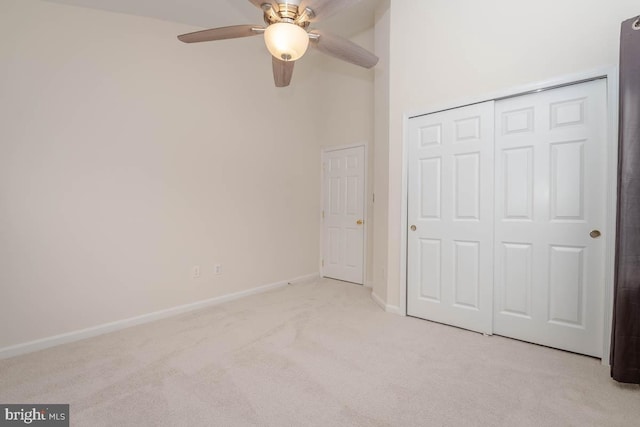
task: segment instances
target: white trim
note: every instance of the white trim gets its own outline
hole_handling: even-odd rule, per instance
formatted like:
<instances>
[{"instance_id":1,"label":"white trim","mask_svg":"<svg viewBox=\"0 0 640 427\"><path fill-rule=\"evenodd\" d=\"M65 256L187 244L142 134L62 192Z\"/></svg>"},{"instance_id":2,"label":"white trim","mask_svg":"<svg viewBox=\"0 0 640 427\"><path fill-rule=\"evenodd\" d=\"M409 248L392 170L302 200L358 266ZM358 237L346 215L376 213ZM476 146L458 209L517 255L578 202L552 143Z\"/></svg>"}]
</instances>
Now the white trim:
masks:
<instances>
[{"instance_id":1,"label":"white trim","mask_svg":"<svg viewBox=\"0 0 640 427\"><path fill-rule=\"evenodd\" d=\"M372 290L371 295L371 297L374 302L381 308L386 312L399 315L400 311L399 307L387 304L374 292Z\"/></svg>"},{"instance_id":2,"label":"white trim","mask_svg":"<svg viewBox=\"0 0 640 427\"><path fill-rule=\"evenodd\" d=\"M605 238L606 251L605 258L605 270L604 309L603 315L604 321L603 355L602 364L609 367L610 361L611 341L613 310L613 297L614 289L615 267L616 231L617 222L618 160L619 137L618 130L619 123L618 119L619 101L619 74L616 66L607 75L608 105L608 146L607 161L607 204Z\"/></svg>"},{"instance_id":3,"label":"white trim","mask_svg":"<svg viewBox=\"0 0 640 427\"><path fill-rule=\"evenodd\" d=\"M402 189L401 212L400 254L400 284L399 305L396 313L402 316L407 316L407 288L408 284L407 279L407 256L408 234L407 236L408 224L408 144L406 140L409 137L408 130L410 115L403 115L402 138L402 168L401 185Z\"/></svg>"},{"instance_id":4,"label":"white trim","mask_svg":"<svg viewBox=\"0 0 640 427\"><path fill-rule=\"evenodd\" d=\"M510 88L482 96L465 99L442 105L437 105L417 111L403 114L402 157L402 186L401 219L400 288L399 292L400 304L398 308L399 314L406 315L407 270L407 252L406 254L408 212L407 208L408 196L407 180L408 166L407 154L408 152L407 129L410 118L478 103L505 98L593 79L606 78L608 91L608 125L607 182L608 194L606 220L605 294L603 295L604 315L604 335L602 365L609 365L612 318L614 272L615 268L615 249L617 193L618 113L618 66L609 66L555 78L535 83Z\"/></svg>"},{"instance_id":5,"label":"white trim","mask_svg":"<svg viewBox=\"0 0 640 427\"><path fill-rule=\"evenodd\" d=\"M371 293L371 296L374 302L381 308L385 311L386 311L386 304L373 290Z\"/></svg>"},{"instance_id":6,"label":"white trim","mask_svg":"<svg viewBox=\"0 0 640 427\"><path fill-rule=\"evenodd\" d=\"M364 142L360 143L346 145L334 146L326 146L322 147L322 151L323 153L336 151L361 147L365 147L366 149L367 144Z\"/></svg>"},{"instance_id":7,"label":"white trim","mask_svg":"<svg viewBox=\"0 0 640 427\"><path fill-rule=\"evenodd\" d=\"M238 292L157 311L142 315L95 326L11 346L0 349L0 360L64 344L73 342L143 324L216 305L253 295L284 287L288 285L307 283L319 279L318 272L295 278L261 286Z\"/></svg>"},{"instance_id":8,"label":"white trim","mask_svg":"<svg viewBox=\"0 0 640 427\"><path fill-rule=\"evenodd\" d=\"M320 165L320 192L319 196L320 200L319 207L319 228L318 230L320 238L319 239L319 250L318 267L321 278L324 278L324 268L323 264L324 252L324 220L323 216L324 206L324 178L325 172L324 168L325 156L325 151L321 148Z\"/></svg>"},{"instance_id":9,"label":"white trim","mask_svg":"<svg viewBox=\"0 0 640 427\"><path fill-rule=\"evenodd\" d=\"M405 315L401 312L400 307L392 305L387 304L386 307L386 312L391 313L397 315L403 316Z\"/></svg>"},{"instance_id":10,"label":"white trim","mask_svg":"<svg viewBox=\"0 0 640 427\"><path fill-rule=\"evenodd\" d=\"M318 272L300 276L296 277L286 282L285 285L298 285L312 283L320 279L321 278L320 274ZM259 290L265 287L270 286L277 288L280 285L284 282L277 282L271 285L267 285L249 290L250 291L257 290L254 292L250 293L250 295L254 294L263 293ZM230 295L236 295L235 293ZM243 295L242 297L247 295Z\"/></svg>"},{"instance_id":11,"label":"white trim","mask_svg":"<svg viewBox=\"0 0 640 427\"><path fill-rule=\"evenodd\" d=\"M609 79L615 75L617 81L617 67L612 66L593 69L589 71L562 76L534 83L527 84L509 88L490 93L480 96L465 98L452 102L444 104L436 104L420 110L410 111L403 115L406 121L410 118L479 103L517 96L541 90L549 89L560 86L573 84L592 79L605 78Z\"/></svg>"},{"instance_id":12,"label":"white trim","mask_svg":"<svg viewBox=\"0 0 640 427\"><path fill-rule=\"evenodd\" d=\"M324 254L324 220L322 217L322 212L324 209L324 162L326 153L348 149L363 147L364 151L364 181L363 214L364 225L363 244L363 269L362 273L363 281L362 285L365 287L374 287L368 280L367 273L368 261L368 229L369 225L368 210L369 182L368 175L369 171L368 144L363 142L356 144L337 146L327 146L321 148L321 170L320 213L321 217L320 226L320 256L319 265L320 277L324 277L323 270L322 261Z\"/></svg>"},{"instance_id":13,"label":"white trim","mask_svg":"<svg viewBox=\"0 0 640 427\"><path fill-rule=\"evenodd\" d=\"M363 229L364 233L363 238L363 286L367 287L368 275L367 276L368 266L368 256L369 252L368 243L368 231L370 224L368 215L369 195L370 197L369 188L369 161L368 144L364 144L364 176L363 215L364 225Z\"/></svg>"}]
</instances>

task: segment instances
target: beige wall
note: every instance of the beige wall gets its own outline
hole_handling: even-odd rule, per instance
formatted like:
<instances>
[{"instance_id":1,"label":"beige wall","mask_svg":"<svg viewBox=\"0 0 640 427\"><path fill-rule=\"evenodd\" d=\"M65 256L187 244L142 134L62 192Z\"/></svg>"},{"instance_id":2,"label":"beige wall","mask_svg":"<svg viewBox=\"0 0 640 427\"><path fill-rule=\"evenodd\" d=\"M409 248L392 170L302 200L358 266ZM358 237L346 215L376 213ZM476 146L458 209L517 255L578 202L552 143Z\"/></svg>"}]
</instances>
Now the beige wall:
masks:
<instances>
[{"instance_id":1,"label":"beige wall","mask_svg":"<svg viewBox=\"0 0 640 427\"><path fill-rule=\"evenodd\" d=\"M367 193L365 199L367 211L367 246L365 250L366 267L365 276L365 285L371 286L373 259L373 232L374 216L372 200L374 180L374 152L373 147L374 135L373 100L374 70L369 70L332 58L321 57L317 68L328 74L326 79L318 83L322 86L322 95L318 97L316 101L320 109L315 118L318 122L318 135L322 148L363 144L367 147ZM374 50L374 33L371 29L350 38L356 43L372 51Z\"/></svg>"},{"instance_id":2,"label":"beige wall","mask_svg":"<svg viewBox=\"0 0 640 427\"><path fill-rule=\"evenodd\" d=\"M401 267L400 256L402 184L402 115L481 96L500 90L618 63L619 26L622 20L640 14L640 6L636 0L543 0L524 2L509 0L457 0L429 0L417 2L412 0L393 0L391 4L391 50L389 179L388 258L387 304L399 305Z\"/></svg>"},{"instance_id":3,"label":"beige wall","mask_svg":"<svg viewBox=\"0 0 640 427\"><path fill-rule=\"evenodd\" d=\"M388 223L388 191L389 177L388 173L389 129L389 89L390 41L389 37L390 23L389 0L384 0L377 7L375 17L375 51L380 60L375 69L375 85L374 89L375 119L375 166L374 191L375 195L374 214L375 220L373 234L374 245L372 274L373 282L373 294L382 301L387 300L387 245Z\"/></svg>"},{"instance_id":4,"label":"beige wall","mask_svg":"<svg viewBox=\"0 0 640 427\"><path fill-rule=\"evenodd\" d=\"M0 348L185 304L317 272L319 255L320 147L331 137L337 144L370 139L370 78L324 64L326 59L315 53L296 64L292 87L277 90L273 85L270 58L259 37L196 45L183 45L174 36L197 29L161 21L28 0L3 0L0 4L0 290ZM333 79L354 92L332 91L329 103L322 100ZM328 132L324 127L335 122L350 132ZM190 276L192 266L200 264L202 277L194 281ZM223 274L214 276L214 264L222 264ZM348 113L350 128L346 128L342 112Z\"/></svg>"}]
</instances>

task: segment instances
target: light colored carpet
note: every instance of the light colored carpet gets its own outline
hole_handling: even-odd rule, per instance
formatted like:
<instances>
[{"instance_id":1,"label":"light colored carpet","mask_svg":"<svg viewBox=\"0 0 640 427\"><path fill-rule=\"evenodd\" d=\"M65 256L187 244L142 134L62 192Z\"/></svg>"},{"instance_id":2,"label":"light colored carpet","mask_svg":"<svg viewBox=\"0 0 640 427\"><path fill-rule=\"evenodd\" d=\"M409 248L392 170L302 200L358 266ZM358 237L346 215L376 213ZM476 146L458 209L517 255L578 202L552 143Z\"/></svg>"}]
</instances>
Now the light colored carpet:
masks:
<instances>
[{"instance_id":1,"label":"light colored carpet","mask_svg":"<svg viewBox=\"0 0 640 427\"><path fill-rule=\"evenodd\" d=\"M637 426L640 421L640 387L619 385L609 378L607 369L594 359L499 337L489 337L421 320L384 313L372 302L369 291L359 286L322 279L316 283L297 285L141 326L15 358L0 361L0 403L70 403L72 426L347 426Z\"/></svg>"}]
</instances>

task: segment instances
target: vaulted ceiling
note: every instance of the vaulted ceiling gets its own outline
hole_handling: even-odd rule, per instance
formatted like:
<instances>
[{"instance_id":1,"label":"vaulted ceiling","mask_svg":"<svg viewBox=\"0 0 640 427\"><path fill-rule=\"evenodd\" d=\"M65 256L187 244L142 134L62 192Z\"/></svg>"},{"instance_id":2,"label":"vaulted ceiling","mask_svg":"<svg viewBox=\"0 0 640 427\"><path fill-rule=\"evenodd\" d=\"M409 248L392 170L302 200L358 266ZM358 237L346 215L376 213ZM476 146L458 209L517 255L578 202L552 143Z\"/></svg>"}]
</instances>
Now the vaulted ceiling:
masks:
<instances>
[{"instance_id":1,"label":"vaulted ceiling","mask_svg":"<svg viewBox=\"0 0 640 427\"><path fill-rule=\"evenodd\" d=\"M260 11L247 0L46 0L52 2L141 16L182 23L199 27L206 28L242 24L262 24L262 16ZM321 23L321 28L346 37L352 36L373 26L374 20L374 8L379 0L361 0L340 14L329 18Z\"/></svg>"}]
</instances>

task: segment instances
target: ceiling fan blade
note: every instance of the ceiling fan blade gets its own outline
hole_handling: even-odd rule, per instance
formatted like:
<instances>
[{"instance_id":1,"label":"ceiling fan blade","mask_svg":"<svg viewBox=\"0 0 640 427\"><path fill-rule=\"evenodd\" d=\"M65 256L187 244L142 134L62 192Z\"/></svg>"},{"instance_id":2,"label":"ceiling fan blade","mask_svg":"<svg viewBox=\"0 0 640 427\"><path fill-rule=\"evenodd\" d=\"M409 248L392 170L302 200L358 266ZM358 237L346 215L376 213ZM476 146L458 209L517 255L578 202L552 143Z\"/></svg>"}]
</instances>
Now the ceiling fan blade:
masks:
<instances>
[{"instance_id":1,"label":"ceiling fan blade","mask_svg":"<svg viewBox=\"0 0 640 427\"><path fill-rule=\"evenodd\" d=\"M277 58L272 56L272 63L274 80L276 87L285 87L289 85L291 80L294 68L295 62L293 61L283 61Z\"/></svg>"},{"instance_id":2,"label":"ceiling fan blade","mask_svg":"<svg viewBox=\"0 0 640 427\"><path fill-rule=\"evenodd\" d=\"M300 5L300 10L303 10L308 7L314 11L314 16L309 20L312 22L316 22L319 20L324 19L334 14L344 8L348 8L361 0L303 0Z\"/></svg>"},{"instance_id":3,"label":"ceiling fan blade","mask_svg":"<svg viewBox=\"0 0 640 427\"><path fill-rule=\"evenodd\" d=\"M269 3L267 4L271 4L275 11L276 10L277 11L278 10L278 6L277 1L273 0L249 0L252 4L261 9L262 9L262 4Z\"/></svg>"},{"instance_id":4,"label":"ceiling fan blade","mask_svg":"<svg viewBox=\"0 0 640 427\"><path fill-rule=\"evenodd\" d=\"M316 38L310 38L310 45L314 47L318 50L326 54L353 64L366 68L371 68L376 65L379 59L377 56L367 50L345 38L321 31L314 30L309 34L319 36Z\"/></svg>"},{"instance_id":5,"label":"ceiling fan blade","mask_svg":"<svg viewBox=\"0 0 640 427\"><path fill-rule=\"evenodd\" d=\"M261 34L261 31L254 31L254 29L263 29L263 26L249 25L235 25L237 26L232 26L216 28L189 33L178 36L179 40L185 43L191 43L230 39L235 38L248 37Z\"/></svg>"}]
</instances>

